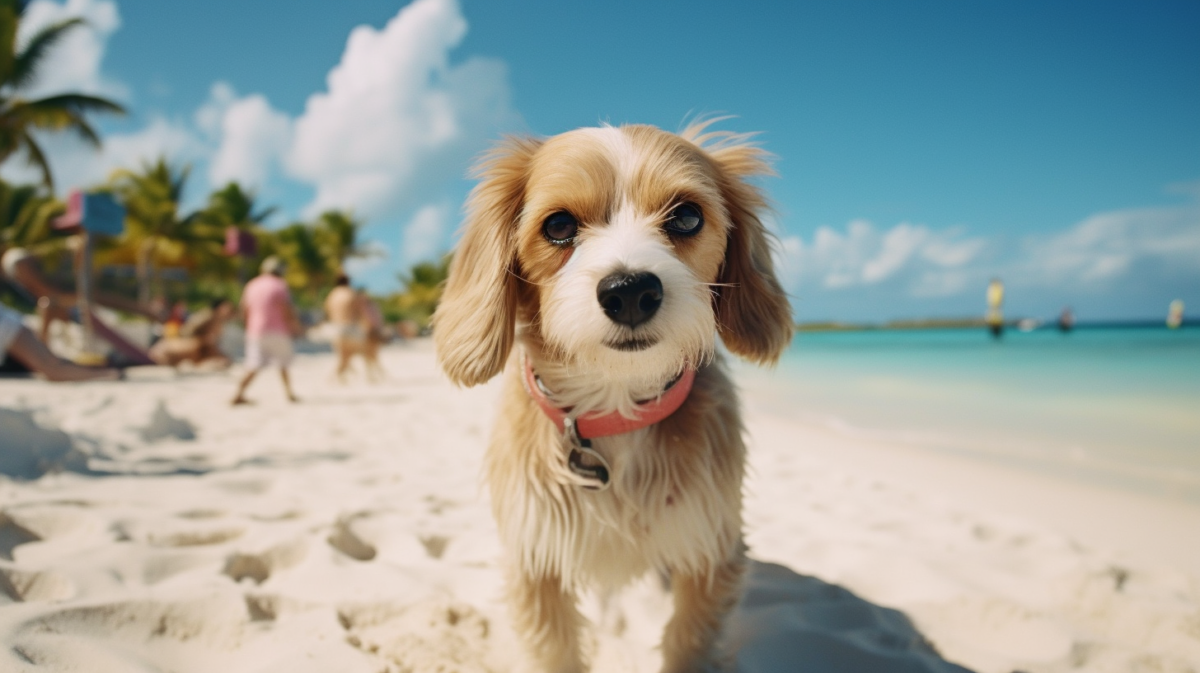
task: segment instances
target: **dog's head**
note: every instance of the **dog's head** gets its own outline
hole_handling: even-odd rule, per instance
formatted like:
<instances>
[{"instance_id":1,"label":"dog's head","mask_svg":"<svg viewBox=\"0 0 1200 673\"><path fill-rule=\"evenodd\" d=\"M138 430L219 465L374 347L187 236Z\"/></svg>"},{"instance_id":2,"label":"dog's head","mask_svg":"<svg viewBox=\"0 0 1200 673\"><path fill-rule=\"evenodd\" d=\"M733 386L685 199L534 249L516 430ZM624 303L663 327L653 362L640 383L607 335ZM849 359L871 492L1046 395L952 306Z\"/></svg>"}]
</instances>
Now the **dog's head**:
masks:
<instances>
[{"instance_id":1,"label":"dog's head","mask_svg":"<svg viewBox=\"0 0 1200 673\"><path fill-rule=\"evenodd\" d=\"M544 140L511 138L487 154L475 169L480 181L470 197L466 224L433 325L440 363L453 381L472 386L494 377L505 365L518 320L528 325L549 356L606 378L659 381L711 356L718 333L730 351L754 362L775 362L792 335L790 307L773 271L767 234L758 215L767 205L762 194L747 178L769 172L764 153L733 134L706 133L702 123L676 135L646 125L579 129Z\"/></svg>"}]
</instances>

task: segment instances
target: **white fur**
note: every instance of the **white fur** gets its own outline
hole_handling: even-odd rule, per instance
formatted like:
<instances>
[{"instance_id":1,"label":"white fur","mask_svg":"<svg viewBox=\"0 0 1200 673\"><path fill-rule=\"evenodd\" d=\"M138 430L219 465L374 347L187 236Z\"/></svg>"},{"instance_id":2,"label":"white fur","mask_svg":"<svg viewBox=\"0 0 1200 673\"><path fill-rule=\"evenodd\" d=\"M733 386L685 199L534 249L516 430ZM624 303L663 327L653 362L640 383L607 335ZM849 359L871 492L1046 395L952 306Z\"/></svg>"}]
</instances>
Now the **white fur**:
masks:
<instances>
[{"instance_id":1,"label":"white fur","mask_svg":"<svg viewBox=\"0 0 1200 673\"><path fill-rule=\"evenodd\" d=\"M732 540L722 538L721 531L740 531L740 513L707 496L716 486L674 494L670 505L658 492L643 492L632 485L649 482L641 477L662 468L650 447L650 431L644 430L593 440L593 448L605 456L613 470L610 489L600 492L556 485L545 490L522 490L518 506L505 510L501 528L505 548L521 555L513 560L528 576L559 576L565 586L593 585L603 589L617 589L650 571L705 572L726 560ZM556 446L558 438L552 435L533 440Z\"/></svg>"},{"instance_id":2,"label":"white fur","mask_svg":"<svg viewBox=\"0 0 1200 673\"><path fill-rule=\"evenodd\" d=\"M608 223L582 228L570 260L559 271L542 308L543 330L548 346L567 357L563 371L539 370L557 396L555 402L587 411L632 413L633 403L659 393L664 384L688 366L698 366L710 358L716 343L711 290L677 257L661 229L662 213L639 213L630 200L625 198ZM605 277L616 272L656 274L663 286L663 302L649 322L634 329L614 323L605 314L596 297L598 283ZM655 345L638 352L618 351L605 344L634 337L655 340Z\"/></svg>"}]
</instances>

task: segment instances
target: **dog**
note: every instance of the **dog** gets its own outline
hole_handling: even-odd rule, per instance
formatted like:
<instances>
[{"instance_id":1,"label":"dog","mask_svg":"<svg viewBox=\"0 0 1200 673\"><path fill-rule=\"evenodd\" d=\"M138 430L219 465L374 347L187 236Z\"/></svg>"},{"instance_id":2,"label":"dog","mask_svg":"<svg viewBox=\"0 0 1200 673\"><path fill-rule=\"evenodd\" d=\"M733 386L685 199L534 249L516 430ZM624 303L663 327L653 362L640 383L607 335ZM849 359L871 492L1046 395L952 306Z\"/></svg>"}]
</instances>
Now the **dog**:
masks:
<instances>
[{"instance_id":1,"label":"dog","mask_svg":"<svg viewBox=\"0 0 1200 673\"><path fill-rule=\"evenodd\" d=\"M769 173L768 156L744 135L709 130L711 119L674 134L646 125L578 129L545 139L515 136L500 143L477 163L463 230L433 322L438 362L451 380L462 386L480 385L505 370L501 407L486 456L485 475L506 557L508 598L514 625L537 669L559 673L586 670L589 651L576 595L583 588L616 589L651 571L668 576L675 610L662 635L663 672L695 671L723 665L719 643L724 619L738 601L745 562L741 508L745 450L736 392L716 347L718 334L729 352L755 363L774 364L792 339L790 304L773 270L769 235L760 218L768 203L751 179Z\"/></svg>"}]
</instances>

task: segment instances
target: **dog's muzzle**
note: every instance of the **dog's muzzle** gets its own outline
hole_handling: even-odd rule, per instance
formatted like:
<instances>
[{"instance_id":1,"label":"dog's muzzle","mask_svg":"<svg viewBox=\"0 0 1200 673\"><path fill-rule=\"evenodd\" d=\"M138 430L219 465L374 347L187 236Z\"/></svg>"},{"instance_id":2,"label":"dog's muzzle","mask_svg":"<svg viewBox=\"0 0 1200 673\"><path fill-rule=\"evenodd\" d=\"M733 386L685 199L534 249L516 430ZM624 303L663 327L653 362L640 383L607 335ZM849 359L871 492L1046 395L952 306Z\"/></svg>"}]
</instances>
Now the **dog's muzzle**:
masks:
<instances>
[{"instance_id":1,"label":"dog's muzzle","mask_svg":"<svg viewBox=\"0 0 1200 673\"><path fill-rule=\"evenodd\" d=\"M663 299L663 287L659 278L651 272L617 272L609 275L601 279L597 287L597 299L607 317L614 322L632 329L650 320L661 306Z\"/></svg>"}]
</instances>

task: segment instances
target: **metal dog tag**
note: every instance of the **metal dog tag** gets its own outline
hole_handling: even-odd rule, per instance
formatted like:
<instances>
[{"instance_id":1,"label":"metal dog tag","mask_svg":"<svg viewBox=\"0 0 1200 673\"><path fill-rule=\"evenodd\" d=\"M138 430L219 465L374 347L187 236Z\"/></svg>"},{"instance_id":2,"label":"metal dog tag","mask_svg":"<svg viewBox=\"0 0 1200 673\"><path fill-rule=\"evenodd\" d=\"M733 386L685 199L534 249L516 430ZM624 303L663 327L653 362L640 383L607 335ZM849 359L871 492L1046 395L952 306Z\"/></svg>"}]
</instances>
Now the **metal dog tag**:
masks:
<instances>
[{"instance_id":1,"label":"metal dog tag","mask_svg":"<svg viewBox=\"0 0 1200 673\"><path fill-rule=\"evenodd\" d=\"M584 488L591 490L604 490L608 488L610 480L610 468L605 458L591 447L591 440L580 438L573 418L567 417L564 421L564 444L567 466L572 477L571 481Z\"/></svg>"}]
</instances>

